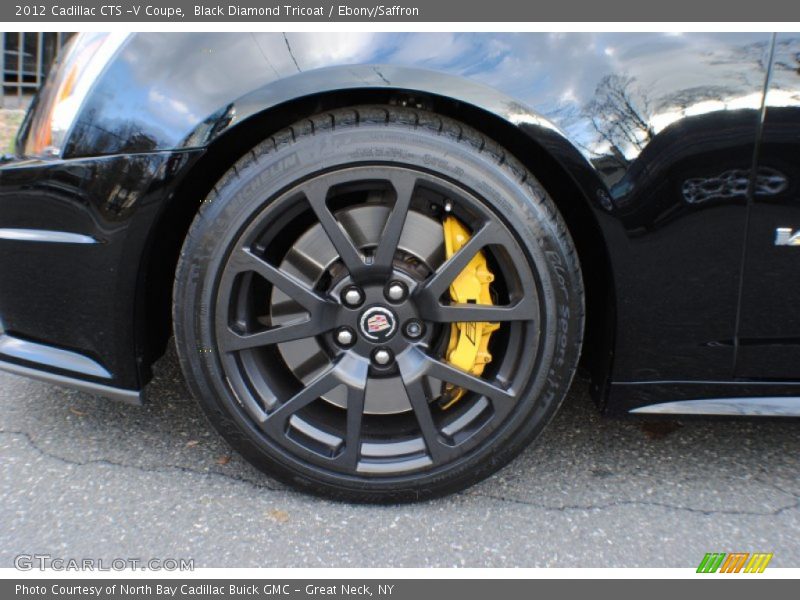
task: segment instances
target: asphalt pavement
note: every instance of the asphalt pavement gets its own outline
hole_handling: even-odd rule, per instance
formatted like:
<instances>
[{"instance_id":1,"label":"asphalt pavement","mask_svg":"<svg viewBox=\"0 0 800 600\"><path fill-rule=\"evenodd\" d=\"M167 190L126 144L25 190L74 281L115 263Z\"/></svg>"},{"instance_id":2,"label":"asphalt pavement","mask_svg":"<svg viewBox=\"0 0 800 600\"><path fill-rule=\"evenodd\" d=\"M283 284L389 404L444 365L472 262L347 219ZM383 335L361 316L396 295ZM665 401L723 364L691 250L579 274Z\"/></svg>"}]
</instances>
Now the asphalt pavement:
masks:
<instances>
[{"instance_id":1,"label":"asphalt pavement","mask_svg":"<svg viewBox=\"0 0 800 600\"><path fill-rule=\"evenodd\" d=\"M135 407L0 373L0 566L12 566L15 555L37 553L66 558L192 558L196 567L513 567L695 567L706 552L774 552L771 567L800 567L800 424L796 421L685 421L651 424L600 417L588 396L588 383L579 377L559 414L539 441L498 474L460 494L420 504L377 507L330 502L298 493L262 475L229 449L207 423L184 386L173 350L158 363L147 406Z\"/></svg>"}]
</instances>

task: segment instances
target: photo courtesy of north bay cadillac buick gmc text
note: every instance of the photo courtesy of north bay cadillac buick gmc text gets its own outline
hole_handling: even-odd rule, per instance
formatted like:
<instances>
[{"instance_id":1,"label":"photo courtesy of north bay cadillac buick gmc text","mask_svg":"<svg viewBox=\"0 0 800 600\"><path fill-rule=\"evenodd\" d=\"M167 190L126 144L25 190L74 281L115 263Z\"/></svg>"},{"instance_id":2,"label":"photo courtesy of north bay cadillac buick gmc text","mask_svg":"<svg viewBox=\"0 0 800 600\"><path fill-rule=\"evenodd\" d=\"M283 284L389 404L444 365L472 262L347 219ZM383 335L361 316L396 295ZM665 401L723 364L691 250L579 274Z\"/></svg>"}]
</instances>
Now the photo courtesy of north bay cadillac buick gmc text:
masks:
<instances>
[{"instance_id":1,"label":"photo courtesy of north bay cadillac buick gmc text","mask_svg":"<svg viewBox=\"0 0 800 600\"><path fill-rule=\"evenodd\" d=\"M186 384L213 425L235 450L261 470L308 493L357 502L403 502L453 493L489 476L534 442L556 413L578 369L588 374L596 411L612 418L799 417L800 404L800 35L784 33L605 33L599 34L493 33L93 33L73 35L39 90L0 166L0 369L133 404L147 402L151 368L173 338Z\"/></svg>"}]
</instances>

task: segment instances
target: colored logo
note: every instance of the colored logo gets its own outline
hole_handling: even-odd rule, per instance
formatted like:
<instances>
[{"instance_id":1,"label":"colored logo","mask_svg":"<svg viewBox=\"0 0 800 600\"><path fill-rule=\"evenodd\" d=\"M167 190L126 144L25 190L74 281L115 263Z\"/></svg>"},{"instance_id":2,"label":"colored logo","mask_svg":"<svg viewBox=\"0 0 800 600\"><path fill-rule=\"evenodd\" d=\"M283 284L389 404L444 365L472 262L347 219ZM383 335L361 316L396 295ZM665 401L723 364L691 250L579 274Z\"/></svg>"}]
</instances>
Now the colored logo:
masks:
<instances>
[{"instance_id":1,"label":"colored logo","mask_svg":"<svg viewBox=\"0 0 800 600\"><path fill-rule=\"evenodd\" d=\"M369 333L376 333L390 328L391 324L385 315L381 314L377 314L370 317L367 321L367 325Z\"/></svg>"},{"instance_id":2,"label":"colored logo","mask_svg":"<svg viewBox=\"0 0 800 600\"><path fill-rule=\"evenodd\" d=\"M387 308L382 306L373 306L364 311L361 316L359 323L362 335L369 340L376 342L385 342L393 336L397 327L397 319L393 312Z\"/></svg>"},{"instance_id":3,"label":"colored logo","mask_svg":"<svg viewBox=\"0 0 800 600\"><path fill-rule=\"evenodd\" d=\"M763 573L767 567L773 556L773 553L707 553L704 557L697 569L696 573Z\"/></svg>"}]
</instances>

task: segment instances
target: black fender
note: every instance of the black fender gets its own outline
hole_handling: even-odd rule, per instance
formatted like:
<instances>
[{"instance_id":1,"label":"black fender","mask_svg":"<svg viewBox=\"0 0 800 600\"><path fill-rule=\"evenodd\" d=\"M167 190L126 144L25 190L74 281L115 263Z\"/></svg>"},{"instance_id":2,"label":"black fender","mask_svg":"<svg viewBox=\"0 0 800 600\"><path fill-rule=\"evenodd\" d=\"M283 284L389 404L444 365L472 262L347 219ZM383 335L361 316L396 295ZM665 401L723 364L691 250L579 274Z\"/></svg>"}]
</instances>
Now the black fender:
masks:
<instances>
[{"instance_id":1,"label":"black fender","mask_svg":"<svg viewBox=\"0 0 800 600\"><path fill-rule=\"evenodd\" d=\"M577 244L586 277L599 281L606 297L601 320L608 333L593 355L601 358L600 378L622 384L673 381L727 381L731 377L747 204L744 194L698 201L685 193L695 182L714 181L729 171L749 173L756 148L771 36L758 33L647 34L294 34L145 33L133 35L100 77L79 114L64 152L65 169L73 159L110 156L166 155L163 164L152 181L137 185L138 192L125 198L124 254L130 258L116 275L129 289L134 281L167 285L147 271L152 262L165 264L159 239L165 231L180 236L173 207L185 207L189 220L202 191L188 184L208 170L208 157L226 156L230 164L249 147L240 143L288 125L312 111L337 106L335 102L418 102L483 130L519 158L541 179L564 213ZM86 198L84 205L101 209L119 204L117 187L109 186L107 195ZM106 335L96 353L119 352L116 363L124 362L126 351ZM583 261L604 255L605 270ZM120 312L128 311L128 299L116 298ZM588 236L594 238L588 249L580 247ZM596 304L590 290L589 313ZM138 319L130 328L141 330Z\"/></svg>"}]
</instances>

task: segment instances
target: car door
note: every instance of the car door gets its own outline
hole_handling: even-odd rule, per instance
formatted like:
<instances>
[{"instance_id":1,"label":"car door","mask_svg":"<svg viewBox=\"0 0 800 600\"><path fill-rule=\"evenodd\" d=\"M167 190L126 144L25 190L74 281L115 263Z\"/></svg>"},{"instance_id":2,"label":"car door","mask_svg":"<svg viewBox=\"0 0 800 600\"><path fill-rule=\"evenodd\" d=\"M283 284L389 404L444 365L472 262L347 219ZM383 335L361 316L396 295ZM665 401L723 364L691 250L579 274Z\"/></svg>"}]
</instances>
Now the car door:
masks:
<instances>
[{"instance_id":1,"label":"car door","mask_svg":"<svg viewBox=\"0 0 800 600\"><path fill-rule=\"evenodd\" d=\"M737 334L736 375L743 378L773 380L800 380L800 34L777 34L766 103L760 147L749 212L739 321Z\"/></svg>"}]
</instances>

